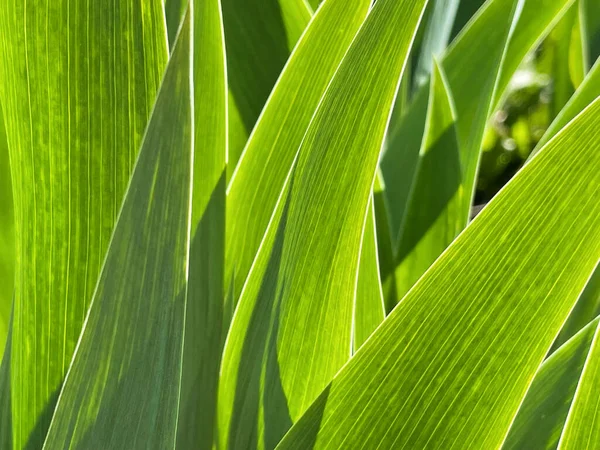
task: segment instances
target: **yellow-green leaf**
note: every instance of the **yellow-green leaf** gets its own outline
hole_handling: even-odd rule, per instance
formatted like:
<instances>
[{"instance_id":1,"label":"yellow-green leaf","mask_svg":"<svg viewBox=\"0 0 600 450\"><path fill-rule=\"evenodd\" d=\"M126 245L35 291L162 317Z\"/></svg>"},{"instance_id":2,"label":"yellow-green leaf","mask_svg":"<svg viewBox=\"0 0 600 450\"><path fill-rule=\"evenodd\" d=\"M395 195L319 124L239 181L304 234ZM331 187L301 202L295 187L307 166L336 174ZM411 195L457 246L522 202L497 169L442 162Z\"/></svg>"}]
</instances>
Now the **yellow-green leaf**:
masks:
<instances>
[{"instance_id":1,"label":"yellow-green leaf","mask_svg":"<svg viewBox=\"0 0 600 450\"><path fill-rule=\"evenodd\" d=\"M555 449L559 440L586 360L598 325L598 319L596 319L565 343L545 361L539 368L507 436L502 449Z\"/></svg>"},{"instance_id":2,"label":"yellow-green leaf","mask_svg":"<svg viewBox=\"0 0 600 450\"><path fill-rule=\"evenodd\" d=\"M383 320L385 316L385 308L379 270L375 215L372 197L368 207L362 241L357 279L356 296L354 310L353 339L353 352L357 351Z\"/></svg>"},{"instance_id":3,"label":"yellow-green leaf","mask_svg":"<svg viewBox=\"0 0 600 450\"><path fill-rule=\"evenodd\" d=\"M230 330L223 360L221 383L219 387L219 444L227 448L272 448L290 426L303 412L350 356L355 288L364 223L380 151L399 82L426 1L402 0L381 0L375 4L349 49L322 99L303 140L295 168L243 290ZM347 11L349 2L327 0L317 15L339 4Z\"/></svg>"},{"instance_id":4,"label":"yellow-green leaf","mask_svg":"<svg viewBox=\"0 0 600 450\"><path fill-rule=\"evenodd\" d=\"M3 4L0 16L0 94L9 144L15 208L16 266L11 382L14 448L40 448L65 374L73 354L137 153L168 55L162 5L160 1L135 0L111 3L29 0L16 0Z\"/></svg>"},{"instance_id":5,"label":"yellow-green leaf","mask_svg":"<svg viewBox=\"0 0 600 450\"><path fill-rule=\"evenodd\" d=\"M596 448L600 440L600 417L598 413L600 406L600 327L597 326L590 350L584 365L568 416L558 445L558 449L590 450Z\"/></svg>"},{"instance_id":6,"label":"yellow-green leaf","mask_svg":"<svg viewBox=\"0 0 600 450\"><path fill-rule=\"evenodd\" d=\"M331 0L324 4L317 13L290 58L252 134L242 158L228 187L226 237L226 286L233 284L234 300L238 298L264 235L311 119L324 92L370 6L370 0L353 0L349 1Z\"/></svg>"},{"instance_id":7,"label":"yellow-green leaf","mask_svg":"<svg viewBox=\"0 0 600 450\"><path fill-rule=\"evenodd\" d=\"M13 296L15 259L14 218L13 200L10 167L8 148L5 131L1 104L0 106L0 286L3 286L0 290L0 349L4 349L9 325L10 314Z\"/></svg>"},{"instance_id":8,"label":"yellow-green leaf","mask_svg":"<svg viewBox=\"0 0 600 450\"><path fill-rule=\"evenodd\" d=\"M471 448L496 448L500 446L539 366L600 257L600 172L596 169L600 163L600 103L598 99L552 141L509 182L426 273L288 433L278 449L343 448L358 442L366 448L448 448L467 445Z\"/></svg>"},{"instance_id":9,"label":"yellow-green leaf","mask_svg":"<svg viewBox=\"0 0 600 450\"><path fill-rule=\"evenodd\" d=\"M424 134L413 184L401 231L397 259L396 277L397 297L401 299L412 286L462 230L465 224L462 203L463 188L460 155L456 131L456 115L451 94L441 67L435 62L430 86L429 102Z\"/></svg>"}]
</instances>

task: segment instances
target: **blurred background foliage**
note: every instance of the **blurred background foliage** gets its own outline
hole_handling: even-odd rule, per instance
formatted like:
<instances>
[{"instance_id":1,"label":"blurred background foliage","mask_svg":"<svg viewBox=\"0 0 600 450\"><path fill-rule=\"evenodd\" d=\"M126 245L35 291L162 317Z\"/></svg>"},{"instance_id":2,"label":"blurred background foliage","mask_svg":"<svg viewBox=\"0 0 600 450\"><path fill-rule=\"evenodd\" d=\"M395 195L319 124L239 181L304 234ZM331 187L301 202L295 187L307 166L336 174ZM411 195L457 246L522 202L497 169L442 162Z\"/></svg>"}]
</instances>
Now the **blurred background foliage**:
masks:
<instances>
[{"instance_id":1,"label":"blurred background foliage","mask_svg":"<svg viewBox=\"0 0 600 450\"><path fill-rule=\"evenodd\" d=\"M547 38L543 40L534 52L528 56L514 76L497 110L490 119L484 141L477 187L476 200L477 205L489 201L508 180L514 175L527 159L551 123L579 86L590 67L600 54L600 6L596 0L580 0L575 3L556 25ZM478 1L468 0L461 3L465 7L473 7ZM460 25L460 14L455 25Z\"/></svg>"}]
</instances>

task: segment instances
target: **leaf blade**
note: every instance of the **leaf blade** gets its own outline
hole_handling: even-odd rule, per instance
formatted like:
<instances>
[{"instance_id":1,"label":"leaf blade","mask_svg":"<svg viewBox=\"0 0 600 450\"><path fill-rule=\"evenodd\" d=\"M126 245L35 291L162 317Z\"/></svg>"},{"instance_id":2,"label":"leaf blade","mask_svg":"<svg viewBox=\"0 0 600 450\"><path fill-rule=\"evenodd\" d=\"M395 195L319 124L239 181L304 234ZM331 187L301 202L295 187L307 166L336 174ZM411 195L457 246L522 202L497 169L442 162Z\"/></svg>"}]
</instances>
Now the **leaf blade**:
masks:
<instances>
[{"instance_id":1,"label":"leaf blade","mask_svg":"<svg viewBox=\"0 0 600 450\"><path fill-rule=\"evenodd\" d=\"M309 442L317 442L311 448L335 448L359 440L366 446L374 442L382 448L419 447L434 444L442 449L464 441L477 448L493 448L501 444L532 378L600 256L600 221L592 199L598 192L600 174L588 165L599 158L594 145L599 143L600 101L596 101L521 171L454 242L397 307L373 336L339 374L280 444L279 449L301 448ZM504 251L503 242L510 237L511 245ZM527 302L527 298L544 298L539 302ZM502 233L499 239L489 226Z\"/></svg>"}]
</instances>

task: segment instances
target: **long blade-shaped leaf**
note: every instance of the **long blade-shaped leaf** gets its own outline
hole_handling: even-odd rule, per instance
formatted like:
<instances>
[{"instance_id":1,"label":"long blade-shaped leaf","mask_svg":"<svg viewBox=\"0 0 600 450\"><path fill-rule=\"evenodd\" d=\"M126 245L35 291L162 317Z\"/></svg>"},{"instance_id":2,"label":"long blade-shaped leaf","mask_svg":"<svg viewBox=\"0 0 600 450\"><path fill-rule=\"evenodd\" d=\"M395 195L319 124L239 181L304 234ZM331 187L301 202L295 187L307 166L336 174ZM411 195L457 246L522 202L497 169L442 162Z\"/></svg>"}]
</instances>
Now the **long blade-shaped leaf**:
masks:
<instances>
[{"instance_id":1,"label":"long blade-shaped leaf","mask_svg":"<svg viewBox=\"0 0 600 450\"><path fill-rule=\"evenodd\" d=\"M213 445L213 434L215 427L217 387L224 333L224 286L226 159L227 137L226 118L227 92L225 69L224 40L219 0L194 1L193 26L193 105L194 157L192 195L192 217L189 247L189 272L181 392L179 406L177 449L211 449Z\"/></svg>"},{"instance_id":2,"label":"long blade-shaped leaf","mask_svg":"<svg viewBox=\"0 0 600 450\"><path fill-rule=\"evenodd\" d=\"M435 63L430 88L428 114L413 187L408 204L400 239L397 259L399 263L396 269L397 298L402 298L406 293L460 232L464 224L462 209L461 164L456 131L456 115L450 91L441 68Z\"/></svg>"},{"instance_id":3,"label":"long blade-shaped leaf","mask_svg":"<svg viewBox=\"0 0 600 450\"><path fill-rule=\"evenodd\" d=\"M11 396L10 382L11 382L10 372L11 350L12 319L8 319L10 320L7 339L5 345L2 359L0 363L0 448L9 450L13 448L12 429Z\"/></svg>"},{"instance_id":4,"label":"long blade-shaped leaf","mask_svg":"<svg viewBox=\"0 0 600 450\"><path fill-rule=\"evenodd\" d=\"M1 104L0 106L0 286L3 286L0 290L0 348L4 348L5 341L8 331L13 294L14 284L15 247L14 232L14 215L13 200L8 147L4 126L4 122Z\"/></svg>"},{"instance_id":5,"label":"long blade-shaped leaf","mask_svg":"<svg viewBox=\"0 0 600 450\"><path fill-rule=\"evenodd\" d=\"M229 160L229 175L230 177L239 159L247 139L257 120L273 87L291 52L311 18L311 12L305 0L222 0L225 29L230 96L230 109L232 113L229 120L230 145Z\"/></svg>"},{"instance_id":6,"label":"long blade-shaped leaf","mask_svg":"<svg viewBox=\"0 0 600 450\"><path fill-rule=\"evenodd\" d=\"M596 60L600 55L600 4L595 0L580 0L582 7L583 27L588 53L588 60L592 62Z\"/></svg>"},{"instance_id":7,"label":"long blade-shaped leaf","mask_svg":"<svg viewBox=\"0 0 600 450\"><path fill-rule=\"evenodd\" d=\"M433 7L431 14L427 22L423 39L420 50L419 58L415 72L415 82L420 85L426 82L433 70L434 64L434 59L440 56L448 44L455 17L459 6L460 0L435 0L429 7Z\"/></svg>"},{"instance_id":8,"label":"long blade-shaped leaf","mask_svg":"<svg viewBox=\"0 0 600 450\"><path fill-rule=\"evenodd\" d=\"M556 448L574 396L599 320L594 320L561 347L541 365L521 406L502 448L507 449L545 449Z\"/></svg>"},{"instance_id":9,"label":"long blade-shaped leaf","mask_svg":"<svg viewBox=\"0 0 600 450\"><path fill-rule=\"evenodd\" d=\"M502 442L537 369L600 257L600 172L596 169L600 161L600 103L599 99L558 136L508 184L434 264L290 431L278 448L341 448L359 441L363 447L396 448L451 448L456 445L474 448L497 448Z\"/></svg>"},{"instance_id":10,"label":"long blade-shaped leaf","mask_svg":"<svg viewBox=\"0 0 600 450\"><path fill-rule=\"evenodd\" d=\"M463 201L461 205L463 212L463 227L468 217L471 197L481 142L488 115L490 114L498 78L501 70L505 52L514 25L519 17L521 2L510 0L491 0L478 12L478 16L452 45L441 62L456 106L458 140L461 154ZM391 131L390 143L382 161L381 167L388 190L393 232L398 243L401 227L404 222L407 209L406 202L413 184L415 169L418 164L427 108L427 94L419 92L415 97L415 101L407 114ZM477 71L464 71L466 64L477 67ZM484 32L486 36L485 40L479 38ZM405 145L405 141L409 141L410 147ZM427 85L421 89L429 89Z\"/></svg>"},{"instance_id":11,"label":"long blade-shaped leaf","mask_svg":"<svg viewBox=\"0 0 600 450\"><path fill-rule=\"evenodd\" d=\"M368 208L360 255L354 312L353 341L353 352L357 351L371 334L380 324L385 316L385 310L382 289L379 272L377 242L374 206L371 198Z\"/></svg>"},{"instance_id":12,"label":"long blade-shaped leaf","mask_svg":"<svg viewBox=\"0 0 600 450\"><path fill-rule=\"evenodd\" d=\"M120 212L80 340L58 401L44 448L168 448L174 444L177 423L188 271L188 243L190 232L190 188L192 165L192 96L190 79L191 49L191 19L188 11L164 77L124 202Z\"/></svg>"},{"instance_id":13,"label":"long blade-shaped leaf","mask_svg":"<svg viewBox=\"0 0 600 450\"><path fill-rule=\"evenodd\" d=\"M386 313L390 311L396 303L396 290L394 273L395 267L395 257L390 230L387 200L386 201L385 186L380 172L378 169L375 180L373 191L373 201L375 216L377 243L377 248L379 263L379 267Z\"/></svg>"},{"instance_id":14,"label":"long blade-shaped leaf","mask_svg":"<svg viewBox=\"0 0 600 450\"><path fill-rule=\"evenodd\" d=\"M243 156L228 188L226 238L226 285L233 284L234 299L238 298L264 235L309 123L325 90L370 6L370 0L357 0L345 1L333 0L324 4L317 13L294 51L277 84L253 132Z\"/></svg>"},{"instance_id":15,"label":"long blade-shaped leaf","mask_svg":"<svg viewBox=\"0 0 600 450\"><path fill-rule=\"evenodd\" d=\"M245 286L229 334L224 356L219 399L220 445L231 448L271 447L301 414L351 355L352 316L355 288L364 223L380 150L399 81L425 2L410 0L383 0L376 3L348 51L322 100L303 141L291 181L277 211L280 220L273 221ZM263 414L278 421L262 420ZM331 7L342 2L330 2Z\"/></svg>"},{"instance_id":16,"label":"long blade-shaped leaf","mask_svg":"<svg viewBox=\"0 0 600 450\"><path fill-rule=\"evenodd\" d=\"M598 412L600 408L600 327L597 326L588 356L582 371L578 386L557 448L563 450L570 449L594 449L600 441L600 416Z\"/></svg>"},{"instance_id":17,"label":"long blade-shaped leaf","mask_svg":"<svg viewBox=\"0 0 600 450\"><path fill-rule=\"evenodd\" d=\"M560 333L555 342L554 347L558 347L573 336L582 329L594 319L600 315L600 268L597 268L589 281Z\"/></svg>"},{"instance_id":18,"label":"long blade-shaped leaf","mask_svg":"<svg viewBox=\"0 0 600 450\"><path fill-rule=\"evenodd\" d=\"M57 396L80 332L126 187L168 54L161 1L134 0L107 5L103 2L35 1L16 0L3 4L0 20L0 93L8 138L15 198L16 268L13 346L11 376L14 447L41 447Z\"/></svg>"},{"instance_id":19,"label":"long blade-shaped leaf","mask_svg":"<svg viewBox=\"0 0 600 450\"><path fill-rule=\"evenodd\" d=\"M512 22L506 18L513 4L512 0L490 0L480 9L472 20L456 39L441 60L441 64L446 74L455 100L460 129L461 153L471 154L472 158L462 157L469 166L462 171L467 182L465 186L465 221L468 214L480 143L475 139L483 133L482 128L488 120L482 117L491 110L487 107L488 94L493 91L495 96L488 105L492 107L497 104L509 81L523 59L553 27L574 0L525 0L523 7L508 43L507 39ZM423 88L418 91L407 114L391 127L389 147L382 160L381 166L386 184L392 231L397 237L406 209L406 203L411 189L426 117L427 89ZM500 68L497 60L507 44L505 56ZM464 67L477 67L477 70L465 71ZM465 146L467 136L471 142L472 146ZM493 80L498 77L496 89ZM487 39L480 39L483 34Z\"/></svg>"},{"instance_id":20,"label":"long blade-shaped leaf","mask_svg":"<svg viewBox=\"0 0 600 450\"><path fill-rule=\"evenodd\" d=\"M600 59L594 65L582 83L574 94L549 127L544 135L540 140L533 152L533 155L538 151L569 122L581 112L586 107L600 95Z\"/></svg>"}]
</instances>

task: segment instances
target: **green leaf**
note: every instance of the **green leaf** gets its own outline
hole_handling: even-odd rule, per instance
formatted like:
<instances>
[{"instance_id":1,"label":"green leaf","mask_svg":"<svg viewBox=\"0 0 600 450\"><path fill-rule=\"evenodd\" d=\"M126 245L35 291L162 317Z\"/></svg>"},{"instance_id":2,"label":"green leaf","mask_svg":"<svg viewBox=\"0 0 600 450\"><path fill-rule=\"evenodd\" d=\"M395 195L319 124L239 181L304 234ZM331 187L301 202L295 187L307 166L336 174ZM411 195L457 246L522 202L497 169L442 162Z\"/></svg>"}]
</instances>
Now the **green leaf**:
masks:
<instances>
[{"instance_id":1,"label":"green leaf","mask_svg":"<svg viewBox=\"0 0 600 450\"><path fill-rule=\"evenodd\" d=\"M577 333L594 319L600 315L600 268L597 268L585 288L555 342L554 348L558 347Z\"/></svg>"},{"instance_id":2,"label":"green leaf","mask_svg":"<svg viewBox=\"0 0 600 450\"><path fill-rule=\"evenodd\" d=\"M502 74L499 81L495 96L494 107L502 100L502 95L506 92L506 88L514 74L526 56L539 45L568 11L576 0L526 0L507 49L506 56L502 69Z\"/></svg>"},{"instance_id":3,"label":"green leaf","mask_svg":"<svg viewBox=\"0 0 600 450\"><path fill-rule=\"evenodd\" d=\"M600 327L597 326L590 350L584 365L574 398L558 445L558 449L593 449L600 441L600 419L597 412L600 407Z\"/></svg>"},{"instance_id":4,"label":"green leaf","mask_svg":"<svg viewBox=\"0 0 600 450\"><path fill-rule=\"evenodd\" d=\"M234 112L230 115L229 125L230 139L228 178L232 175L247 140L292 50L301 36L311 17L311 11L305 0L222 0L227 52L228 80L231 95L229 109Z\"/></svg>"},{"instance_id":5,"label":"green leaf","mask_svg":"<svg viewBox=\"0 0 600 450\"><path fill-rule=\"evenodd\" d=\"M359 441L364 447L393 448L448 448L466 443L472 448L498 448L502 442L537 369L600 257L600 205L596 200L600 192L600 154L596 150L600 142L600 103L598 99L513 178L434 264L289 432L278 448L341 448Z\"/></svg>"},{"instance_id":6,"label":"green leaf","mask_svg":"<svg viewBox=\"0 0 600 450\"><path fill-rule=\"evenodd\" d=\"M0 107L0 286L3 286L0 290L0 348L4 348L8 331L14 286L15 245L14 232L14 213L11 178L9 156L1 104Z\"/></svg>"},{"instance_id":7,"label":"green leaf","mask_svg":"<svg viewBox=\"0 0 600 450\"><path fill-rule=\"evenodd\" d=\"M419 86L427 82L432 72L434 64L434 58L438 58L446 48L450 39L450 35L459 5L460 0L432 0L429 7L433 7L431 14L427 22L417 65L415 72L415 83Z\"/></svg>"},{"instance_id":8,"label":"green leaf","mask_svg":"<svg viewBox=\"0 0 600 450\"><path fill-rule=\"evenodd\" d=\"M586 107L600 95L600 59L594 65L582 83L574 94L549 127L533 151L532 155L536 153L560 130L582 111Z\"/></svg>"},{"instance_id":9,"label":"green leaf","mask_svg":"<svg viewBox=\"0 0 600 450\"><path fill-rule=\"evenodd\" d=\"M453 41L460 32L464 29L467 24L474 16L481 7L485 2L487 0L459 0L459 6L453 26L451 36L451 41Z\"/></svg>"},{"instance_id":10,"label":"green leaf","mask_svg":"<svg viewBox=\"0 0 600 450\"><path fill-rule=\"evenodd\" d=\"M395 268L394 249L391 236L387 202L385 191L385 187L380 169L376 174L373 192L373 201L375 216L378 260L386 313L390 311L396 303L396 290L394 272Z\"/></svg>"},{"instance_id":11,"label":"green leaf","mask_svg":"<svg viewBox=\"0 0 600 450\"><path fill-rule=\"evenodd\" d=\"M509 0L491 0L485 4L449 48L441 63L456 105L457 124L461 162L463 201L461 205L461 228L465 226L469 217L483 134L490 113L499 100L512 76L525 56L553 26L574 0L527 0L522 3ZM419 161L419 154L427 113L427 93L424 86L418 91L408 112L400 121L392 126L389 146L382 159L381 166L386 184L392 232L398 242L401 236L401 228L408 210L407 202L415 181L414 177ZM477 70L465 71L463 67L477 67Z\"/></svg>"},{"instance_id":12,"label":"green leaf","mask_svg":"<svg viewBox=\"0 0 600 450\"><path fill-rule=\"evenodd\" d=\"M302 143L294 172L285 190L245 286L233 320L224 354L219 395L219 444L224 448L272 448L289 427L304 411L351 355L351 339L355 288L364 223L380 151L399 82L425 2L410 0L380 0L375 4L348 51L323 97ZM328 0L318 14L336 6L348 11L348 2Z\"/></svg>"},{"instance_id":13,"label":"green leaf","mask_svg":"<svg viewBox=\"0 0 600 450\"><path fill-rule=\"evenodd\" d=\"M452 97L441 67L435 62L430 87L427 117L422 145L404 220L404 224L401 229L396 272L397 298L402 298L405 294L461 231L465 224L462 207L462 198L464 194L461 184L462 177L460 155L456 131L456 117Z\"/></svg>"},{"instance_id":14,"label":"green leaf","mask_svg":"<svg viewBox=\"0 0 600 450\"><path fill-rule=\"evenodd\" d=\"M0 20L0 93L9 145L15 207L16 265L12 362L13 432L15 448L41 447L62 382L75 348L132 168L168 55L161 2L134 1L116 2L108 7L103 3L90 2L88 6L64 0L50 2L17 0L4 4Z\"/></svg>"},{"instance_id":15,"label":"green leaf","mask_svg":"<svg viewBox=\"0 0 600 450\"><path fill-rule=\"evenodd\" d=\"M541 365L529 389L502 447L504 449L551 449L556 448L572 402L583 367L587 358L598 323L597 318L564 344Z\"/></svg>"},{"instance_id":16,"label":"green leaf","mask_svg":"<svg viewBox=\"0 0 600 450\"><path fill-rule=\"evenodd\" d=\"M9 323L8 332L2 359L0 365L0 448L7 450L13 448L12 429L11 398L11 391L10 384L11 380L10 373L11 349L12 321L12 317L9 317Z\"/></svg>"},{"instance_id":17,"label":"green leaf","mask_svg":"<svg viewBox=\"0 0 600 450\"><path fill-rule=\"evenodd\" d=\"M226 129L226 94L224 48L219 1L190 3L169 63L119 218L79 345L64 385L46 443L47 448L98 445L108 448L171 447L177 438L177 448L212 448L217 383L222 336ZM138 418L133 429L129 418L133 415Z\"/></svg>"},{"instance_id":18,"label":"green leaf","mask_svg":"<svg viewBox=\"0 0 600 450\"><path fill-rule=\"evenodd\" d=\"M583 32L587 46L588 54L588 61L594 62L600 55L600 3L595 0L580 0L582 6Z\"/></svg>"},{"instance_id":19,"label":"green leaf","mask_svg":"<svg viewBox=\"0 0 600 450\"><path fill-rule=\"evenodd\" d=\"M574 92L576 88L571 75L572 68L571 61L571 57L573 54L573 41L578 29L579 1L571 5L567 12L561 19L544 43L548 51L552 51L552 63L550 69L552 79L553 93L551 105L552 105L552 117L557 116L560 112ZM581 48L579 51L579 56L581 59L582 53ZM579 76L583 77L583 68Z\"/></svg>"},{"instance_id":20,"label":"green leaf","mask_svg":"<svg viewBox=\"0 0 600 450\"><path fill-rule=\"evenodd\" d=\"M225 301L224 282L227 127L227 87L224 36L219 0L194 1L193 24L193 128L194 134L191 227L190 231L187 300L181 386L179 405L177 449L212 449L215 428L217 389L222 351L225 333L224 305ZM174 133L180 129L173 122Z\"/></svg>"},{"instance_id":21,"label":"green leaf","mask_svg":"<svg viewBox=\"0 0 600 450\"><path fill-rule=\"evenodd\" d=\"M80 340L61 391L44 448L88 448L98 445L105 448L172 447L176 434L187 287L190 226L190 187L193 158L192 97L190 78L190 13L185 19L162 83L123 205L121 209ZM136 417L135 425L131 423L131 417Z\"/></svg>"},{"instance_id":22,"label":"green leaf","mask_svg":"<svg viewBox=\"0 0 600 450\"><path fill-rule=\"evenodd\" d=\"M354 310L353 341L353 352L357 351L371 334L380 324L384 320L385 314L383 295L379 272L375 213L373 203L373 198L370 199L362 241L357 279L356 296Z\"/></svg>"},{"instance_id":23,"label":"green leaf","mask_svg":"<svg viewBox=\"0 0 600 450\"><path fill-rule=\"evenodd\" d=\"M165 16L169 46L171 51L173 49L176 39L178 31L187 8L188 2L190 0L164 0Z\"/></svg>"},{"instance_id":24,"label":"green leaf","mask_svg":"<svg viewBox=\"0 0 600 450\"><path fill-rule=\"evenodd\" d=\"M463 200L462 205L462 220L465 225L469 215L472 194L479 157L479 152L485 126L493 104L497 83L504 60L505 51L521 10L522 2L510 0L491 0L478 12L476 17L449 48L441 62L456 106L458 140L461 156ZM423 86L416 95L413 103L407 114L396 124L392 126L389 144L381 164L391 211L392 232L397 243L407 209L407 202L413 183L426 119L428 86ZM477 70L464 71L464 67L477 67ZM487 39L481 39L481 35L485 35Z\"/></svg>"},{"instance_id":25,"label":"green leaf","mask_svg":"<svg viewBox=\"0 0 600 450\"><path fill-rule=\"evenodd\" d=\"M238 299L285 183L305 133L322 96L370 6L370 0L355 0L347 1L331 0L319 10L291 56L254 130L241 160L228 186L227 210L226 239L226 286L233 284L234 300Z\"/></svg>"}]
</instances>

